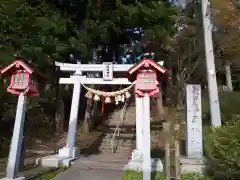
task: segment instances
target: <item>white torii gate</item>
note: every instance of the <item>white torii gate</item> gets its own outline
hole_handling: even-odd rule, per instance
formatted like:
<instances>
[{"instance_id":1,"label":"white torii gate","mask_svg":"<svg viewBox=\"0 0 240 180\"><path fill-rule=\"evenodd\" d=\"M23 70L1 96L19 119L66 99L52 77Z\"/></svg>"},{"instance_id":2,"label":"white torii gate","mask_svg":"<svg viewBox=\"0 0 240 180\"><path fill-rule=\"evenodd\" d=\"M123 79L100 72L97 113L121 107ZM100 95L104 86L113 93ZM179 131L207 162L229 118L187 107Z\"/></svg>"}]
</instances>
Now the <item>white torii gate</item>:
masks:
<instances>
[{"instance_id":1,"label":"white torii gate","mask_svg":"<svg viewBox=\"0 0 240 180\"><path fill-rule=\"evenodd\" d=\"M76 131L78 115L78 111L80 99L81 87L82 84L93 84L126 85L131 85L132 83L126 78L113 78L113 72L127 72L135 64L114 64L110 63L96 64L75 64L63 63L55 62L55 65L59 67L61 71L70 72L74 73L68 78L60 78L59 83L62 84L74 84L73 92L71 109L70 116L68 133L66 145L61 149L57 155L50 156L42 158L36 160L36 164L40 164L43 166L57 167L62 166L69 166L71 161L76 158L79 157L80 153L75 144ZM145 131L144 127L147 126L143 120L143 116L140 112L144 112L143 102L142 98L136 98L136 149L132 153L132 158L128 165L124 168L131 169L143 170L143 156L146 152L145 153L146 148L142 142L149 140L143 137L143 131ZM83 72L103 72L103 78L90 78L82 75ZM151 160L155 165L158 170L163 170L163 165L160 160L153 160L149 159L147 165L147 166L151 166L149 163ZM197 155L194 155L194 158L199 158L199 154L201 154L201 149L199 149ZM190 172L192 168L183 166L183 169L190 170ZM186 137L190 136L192 132L187 132ZM191 120L190 115L187 121ZM202 161L200 164L200 170L202 165ZM187 149L193 149L191 146ZM193 98L189 96L189 100ZM191 164L191 162L187 162L187 164ZM162 62L158 63L162 65ZM201 137L200 133L198 137ZM201 119L201 116L198 117Z\"/></svg>"},{"instance_id":2,"label":"white torii gate","mask_svg":"<svg viewBox=\"0 0 240 180\"><path fill-rule=\"evenodd\" d=\"M131 84L131 82L129 82L127 78L119 78L113 79L113 71L118 72L123 72L128 70L132 65L122 65L100 64L76 64L62 63L56 62L55 65L60 67L60 70L63 71L73 72L75 74L69 77L71 78L60 78L59 83L62 84L74 84L71 109L70 116L68 134L67 139L66 146L59 150L59 156L61 157L76 158L79 154L79 152L75 145L76 130L78 115L78 111L80 98L81 88L81 84L110 84L114 85L121 84ZM86 76L82 76L82 72L102 72L107 68L108 68L110 73L108 74L112 76L107 78L112 80L110 80L106 81L105 78L87 78Z\"/></svg>"},{"instance_id":3,"label":"white torii gate","mask_svg":"<svg viewBox=\"0 0 240 180\"><path fill-rule=\"evenodd\" d=\"M132 83L126 78L113 78L113 72L126 72L135 64L114 64L110 63L96 64L77 64L63 63L55 62L55 65L59 67L61 71L70 72L74 73L68 78L60 78L59 83L62 84L74 84L71 109L70 116L68 134L67 139L66 146L59 150L58 159L62 160L65 159L70 159L78 157L80 153L75 145L75 141L78 111L80 98L81 88L81 84L95 84L124 85L131 85ZM140 117L136 116L136 148L133 152L132 158L135 159L142 156L143 151L142 142L142 126L141 122ZM89 78L81 74L84 72L103 72L103 78ZM142 111L141 98L136 98L136 112Z\"/></svg>"}]
</instances>

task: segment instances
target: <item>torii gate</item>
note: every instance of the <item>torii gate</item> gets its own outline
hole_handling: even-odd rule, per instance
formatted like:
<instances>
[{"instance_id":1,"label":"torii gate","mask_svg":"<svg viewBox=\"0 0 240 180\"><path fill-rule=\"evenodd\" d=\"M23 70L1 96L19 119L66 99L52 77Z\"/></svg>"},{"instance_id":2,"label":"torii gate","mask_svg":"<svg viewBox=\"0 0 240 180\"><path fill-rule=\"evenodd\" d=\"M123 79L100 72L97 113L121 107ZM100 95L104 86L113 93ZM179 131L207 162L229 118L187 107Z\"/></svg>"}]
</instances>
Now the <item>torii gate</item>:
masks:
<instances>
[{"instance_id":1,"label":"torii gate","mask_svg":"<svg viewBox=\"0 0 240 180\"><path fill-rule=\"evenodd\" d=\"M57 167L61 165L66 166L70 166L70 161L78 157L80 153L75 144L76 131L78 115L78 111L80 100L81 86L89 84L94 85L98 85L102 84L107 85L131 85L136 82L131 82L126 78L114 78L112 74L116 72L127 73L130 68L134 66L134 64L114 64L107 62L100 64L75 64L55 62L55 65L60 68L61 71L72 72L73 75L67 78L60 78L59 81L60 84L73 84L74 86L73 91L71 108L69 124L66 146L59 150L58 154L53 156L47 157L37 160L37 164L41 164L44 166L48 166ZM137 121L140 117L136 116L136 144L136 148L133 152L132 157L133 160L137 158L141 158L143 152L142 137L142 128L143 124L139 121ZM100 72L104 73L102 78L90 78L81 74L84 72L93 73ZM142 111L141 98L136 98L136 112ZM163 62L159 62L160 66Z\"/></svg>"},{"instance_id":2,"label":"torii gate","mask_svg":"<svg viewBox=\"0 0 240 180\"><path fill-rule=\"evenodd\" d=\"M60 78L59 83L62 84L73 84L74 86L72 99L72 103L70 115L68 134L66 146L59 150L58 154L56 155L40 158L36 160L36 164L43 165L41 166L56 167L63 166L68 167L70 166L70 162L79 156L79 152L75 145L75 140L77 121L79 103L80 99L81 85L88 84L92 84L127 85L131 86L136 82L131 82L126 78L113 78L113 72L127 72L135 64L114 64L110 63L96 64L75 64L63 63L55 62L55 65L59 67L61 71L70 72L74 73L68 78ZM150 149L145 147L145 141L143 145L143 139L149 143L150 138L144 138L143 131L147 129L143 127L147 126L147 122L143 123L138 119L142 119L142 114L137 112L144 111L145 107L142 106L143 102L141 97L136 97L136 149L132 153L132 158L128 165L124 168L131 169L136 169L140 170L143 166L142 162L144 153L148 158ZM188 138L187 143L188 158L190 155L193 151L195 155L191 155L192 158L197 158L197 161L193 160L184 159L182 162L184 171L193 171L189 165L189 164L193 163L197 167L199 172L202 172L202 168L204 167L204 160L199 161L199 157L201 156L202 152L201 148L196 150L196 148L191 145L192 141ZM82 75L82 72L103 72L103 78L88 78ZM157 170L163 170L163 165L161 161L157 161ZM199 143L202 147L201 136L202 138L201 131L199 131L198 136L200 139ZM144 164L149 167L151 160L143 158L148 162ZM201 122L201 109L198 113L199 122ZM191 132L187 132L186 137L192 136L195 137ZM187 119L188 125L191 120L190 115ZM192 96L187 98L192 102ZM198 106L201 107L201 104L199 100ZM191 110L193 106L188 105ZM161 62L158 63L162 66ZM148 120L149 124L151 122ZM156 165L156 161L154 160L154 161ZM146 174L149 176L149 173Z\"/></svg>"},{"instance_id":3,"label":"torii gate","mask_svg":"<svg viewBox=\"0 0 240 180\"><path fill-rule=\"evenodd\" d=\"M59 67L61 71L64 71L73 72L73 75L68 78L60 78L59 83L62 84L74 84L73 94L72 99L72 103L70 115L68 134L67 139L66 146L63 148L59 150L59 156L62 157L74 158L78 156L80 152L76 149L75 144L75 136L76 132L77 120L79 104L81 88L82 83L83 84L89 84L93 85L95 84L124 85L131 85L132 83L126 78L113 78L113 72L126 72L132 65L114 65L110 63L96 64L76 64L62 63L56 62L55 65ZM86 76L82 76L83 71L84 72L103 72L103 78L87 78Z\"/></svg>"}]
</instances>

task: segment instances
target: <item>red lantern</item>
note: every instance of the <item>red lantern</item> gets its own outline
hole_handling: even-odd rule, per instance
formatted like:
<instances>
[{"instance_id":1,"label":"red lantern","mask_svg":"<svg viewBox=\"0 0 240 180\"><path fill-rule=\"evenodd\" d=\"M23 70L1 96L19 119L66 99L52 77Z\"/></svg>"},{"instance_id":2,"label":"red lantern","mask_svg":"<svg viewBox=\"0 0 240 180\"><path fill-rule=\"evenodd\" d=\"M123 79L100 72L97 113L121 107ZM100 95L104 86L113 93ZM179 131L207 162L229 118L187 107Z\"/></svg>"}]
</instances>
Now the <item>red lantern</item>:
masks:
<instances>
[{"instance_id":1,"label":"red lantern","mask_svg":"<svg viewBox=\"0 0 240 180\"><path fill-rule=\"evenodd\" d=\"M22 60L14 60L11 64L1 70L1 74L6 73L6 72L10 74L11 74L11 81L7 91L13 94L19 95L22 91L25 95L32 96L38 96L39 94L39 90L38 86L36 73L34 73L33 69Z\"/></svg>"},{"instance_id":2,"label":"red lantern","mask_svg":"<svg viewBox=\"0 0 240 180\"><path fill-rule=\"evenodd\" d=\"M147 92L148 96L153 96L159 93L159 89L158 82L160 80L159 78L162 74L166 73L167 70L161 66L151 59L143 59L129 70L129 80L133 82L134 81L136 80L135 90L135 94L139 96L144 96Z\"/></svg>"}]
</instances>

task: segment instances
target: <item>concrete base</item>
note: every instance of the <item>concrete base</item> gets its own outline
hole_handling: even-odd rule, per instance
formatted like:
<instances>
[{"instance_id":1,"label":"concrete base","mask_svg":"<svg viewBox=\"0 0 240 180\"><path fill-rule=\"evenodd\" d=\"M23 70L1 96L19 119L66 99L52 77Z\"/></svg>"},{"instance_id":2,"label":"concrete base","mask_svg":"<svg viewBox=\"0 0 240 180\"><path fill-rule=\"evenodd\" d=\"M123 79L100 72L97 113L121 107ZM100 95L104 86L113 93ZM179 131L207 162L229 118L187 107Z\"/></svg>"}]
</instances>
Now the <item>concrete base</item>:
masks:
<instances>
[{"instance_id":1,"label":"concrete base","mask_svg":"<svg viewBox=\"0 0 240 180\"><path fill-rule=\"evenodd\" d=\"M143 161L141 160L131 160L128 164L124 166L124 170L130 169L131 170L139 171L143 171L142 165ZM161 160L159 159L151 159L151 172L159 171L163 171L163 165Z\"/></svg>"},{"instance_id":2,"label":"concrete base","mask_svg":"<svg viewBox=\"0 0 240 180\"><path fill-rule=\"evenodd\" d=\"M204 173L204 170L206 166L205 167L205 162L204 158L198 158L200 159L192 158L181 158L180 162L181 164L181 172L183 173L194 172L202 174Z\"/></svg>"},{"instance_id":3,"label":"concrete base","mask_svg":"<svg viewBox=\"0 0 240 180\"><path fill-rule=\"evenodd\" d=\"M59 157L70 157L68 158L72 157L70 158L75 158L79 156L80 154L80 152L78 148L74 147L75 148L64 147L61 149L59 149Z\"/></svg>"},{"instance_id":4,"label":"concrete base","mask_svg":"<svg viewBox=\"0 0 240 180\"><path fill-rule=\"evenodd\" d=\"M180 160L181 169L181 173L189 173L194 172L202 174L204 173L205 165L205 161L203 158L199 159L188 158L182 157ZM143 161L141 160L131 160L128 164L124 166L124 170L130 169L132 170L139 171L143 171L142 166ZM151 170L152 172L157 171L163 171L163 164L161 160L159 159L152 159L152 165Z\"/></svg>"},{"instance_id":5,"label":"concrete base","mask_svg":"<svg viewBox=\"0 0 240 180\"><path fill-rule=\"evenodd\" d=\"M1 180L26 180L26 178L24 177L20 177L16 178L13 179L11 178L12 179L6 178L4 178L0 179Z\"/></svg>"},{"instance_id":6,"label":"concrete base","mask_svg":"<svg viewBox=\"0 0 240 180\"><path fill-rule=\"evenodd\" d=\"M135 161L138 161L142 160L142 155L141 151L140 151L136 149L132 151L132 157L131 155L132 158L131 159Z\"/></svg>"},{"instance_id":7,"label":"concrete base","mask_svg":"<svg viewBox=\"0 0 240 180\"><path fill-rule=\"evenodd\" d=\"M44 167L57 167L55 168L62 167L70 167L72 161L73 161L78 158L61 157L58 155L51 155L53 156L48 156L41 158L36 159L36 165L40 165Z\"/></svg>"}]
</instances>

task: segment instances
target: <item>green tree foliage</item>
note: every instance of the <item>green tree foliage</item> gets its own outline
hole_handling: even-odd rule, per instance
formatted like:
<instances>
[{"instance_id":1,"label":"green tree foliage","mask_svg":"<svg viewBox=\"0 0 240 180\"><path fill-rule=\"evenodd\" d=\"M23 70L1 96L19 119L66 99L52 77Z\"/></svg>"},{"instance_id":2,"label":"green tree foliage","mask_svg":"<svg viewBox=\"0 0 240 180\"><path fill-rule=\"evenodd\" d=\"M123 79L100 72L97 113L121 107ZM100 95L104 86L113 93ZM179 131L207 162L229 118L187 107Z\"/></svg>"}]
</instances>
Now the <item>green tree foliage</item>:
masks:
<instances>
[{"instance_id":1,"label":"green tree foliage","mask_svg":"<svg viewBox=\"0 0 240 180\"><path fill-rule=\"evenodd\" d=\"M12 55L18 54L27 58L31 60L41 71L46 72L48 68L52 63L51 58L63 61L66 57L65 54L73 49L81 49L76 41L78 37L72 22L66 17L65 17L59 12L48 5L43 1L36 1L34 4L25 0L3 0L0 4L0 10L1 14L0 19L1 23L0 30L0 41L1 63L8 63L12 59Z\"/></svg>"},{"instance_id":2,"label":"green tree foliage","mask_svg":"<svg viewBox=\"0 0 240 180\"><path fill-rule=\"evenodd\" d=\"M221 127L217 128L211 129L206 130L205 135L205 143L204 145L206 154L209 159L209 169L217 179L228 179L235 180L239 179L240 173L240 137L239 133L240 127L240 123L239 118L230 121L225 125Z\"/></svg>"},{"instance_id":3,"label":"green tree foliage","mask_svg":"<svg viewBox=\"0 0 240 180\"><path fill-rule=\"evenodd\" d=\"M54 106L55 86L56 74L54 66L54 60L63 61L67 61L69 52L80 52L81 47L81 43L79 43L79 36L78 31L68 16L63 15L63 13L57 9L43 1L23 0L4 0L0 2L0 23L1 21L0 30L0 64L4 66L12 61L14 55L19 55L24 57L30 61L46 78L46 83L51 83L51 88L44 92L42 98L30 98L28 105L29 110L28 115L32 112L33 118L37 123L36 114L43 116L38 119L45 119L49 123L49 115L53 115ZM0 82L1 87L0 92L1 96L0 97L2 111L0 111L1 120L10 120L14 119L15 112L16 98L15 96L6 96L7 92L6 91L9 82L5 82L5 77L1 77Z\"/></svg>"},{"instance_id":4,"label":"green tree foliage","mask_svg":"<svg viewBox=\"0 0 240 180\"><path fill-rule=\"evenodd\" d=\"M151 34L152 39L157 39L163 43L167 38L173 34L175 20L174 16L177 12L175 8L168 3L168 1L161 0L143 1L137 1L133 0L123 1L118 0L114 1L109 1L105 0L99 1L100 0L79 1L77 2L73 0L70 1L66 0L60 0L62 1L57 1L60 6L66 5L64 11L69 12L71 9L82 6L83 13L79 14L76 10L75 14L70 12L70 16L75 18L75 22L79 27L83 26L85 31L80 31L81 41L84 41L91 48L96 46L99 44L105 44L118 43L122 37L121 35L124 28L130 28L138 26L145 28L147 34Z\"/></svg>"},{"instance_id":5,"label":"green tree foliage","mask_svg":"<svg viewBox=\"0 0 240 180\"><path fill-rule=\"evenodd\" d=\"M222 1L212 0L212 4L213 8L212 7L213 15L213 21L216 28L216 32L214 33L215 41L217 48L216 54L218 58L220 58L232 61L237 59L239 57L240 53L240 40L239 42L240 37L240 33L239 28L240 22L239 17L240 19L240 9L234 6L233 1L229 0Z\"/></svg>"},{"instance_id":6,"label":"green tree foliage","mask_svg":"<svg viewBox=\"0 0 240 180\"><path fill-rule=\"evenodd\" d=\"M166 41L174 32L175 15L178 11L165 0L139 1L132 0L126 1L88 0L1 0L0 5L0 63L4 65L10 62L15 54L22 56L28 59L46 76L49 83L55 82L57 74L54 67L54 61L71 61L68 54L72 53L80 55L82 62L86 63L91 60L92 50L102 44L105 44L111 47L121 43L124 28L131 28L137 26L141 26L146 29L146 34L149 34L149 40L158 40L163 47ZM45 110L53 109L55 107L48 107L45 102L53 104L55 98L53 97L56 89L55 83L51 88L51 92L44 92L45 96L42 100L44 103ZM35 102L33 102L32 108L40 105ZM5 92L5 87L1 90Z\"/></svg>"}]
</instances>

